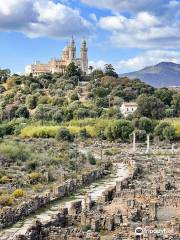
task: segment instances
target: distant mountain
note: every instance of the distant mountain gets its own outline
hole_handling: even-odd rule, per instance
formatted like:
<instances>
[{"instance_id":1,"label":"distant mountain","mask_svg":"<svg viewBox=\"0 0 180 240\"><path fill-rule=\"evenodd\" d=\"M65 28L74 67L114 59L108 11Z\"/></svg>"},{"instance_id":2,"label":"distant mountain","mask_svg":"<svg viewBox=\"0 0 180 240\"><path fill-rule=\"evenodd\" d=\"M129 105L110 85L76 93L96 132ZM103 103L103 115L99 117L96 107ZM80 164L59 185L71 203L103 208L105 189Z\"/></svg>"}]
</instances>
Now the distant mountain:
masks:
<instances>
[{"instance_id":1,"label":"distant mountain","mask_svg":"<svg viewBox=\"0 0 180 240\"><path fill-rule=\"evenodd\" d=\"M147 83L155 87L161 87L176 86L180 86L180 64L176 64L171 62L162 62L154 66L150 66L138 71L122 74L119 76L126 76L130 78L130 79L137 78L138 78Z\"/></svg>"}]
</instances>

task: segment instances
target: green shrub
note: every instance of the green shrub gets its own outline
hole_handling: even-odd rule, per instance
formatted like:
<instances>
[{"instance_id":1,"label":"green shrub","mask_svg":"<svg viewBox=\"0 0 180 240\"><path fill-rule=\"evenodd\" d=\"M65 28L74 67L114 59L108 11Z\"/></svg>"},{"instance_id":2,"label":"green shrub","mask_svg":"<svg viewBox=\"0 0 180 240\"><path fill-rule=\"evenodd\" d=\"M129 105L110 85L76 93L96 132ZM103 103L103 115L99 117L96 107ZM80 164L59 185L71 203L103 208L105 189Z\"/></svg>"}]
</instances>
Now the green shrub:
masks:
<instances>
[{"instance_id":1,"label":"green shrub","mask_svg":"<svg viewBox=\"0 0 180 240\"><path fill-rule=\"evenodd\" d=\"M88 151L87 158L87 159L91 165L96 165L96 160L94 156L89 152Z\"/></svg>"},{"instance_id":2,"label":"green shrub","mask_svg":"<svg viewBox=\"0 0 180 240\"><path fill-rule=\"evenodd\" d=\"M26 169L32 171L36 170L36 168L37 168L39 164L37 160L33 160L29 162L28 162L26 166Z\"/></svg>"},{"instance_id":3,"label":"green shrub","mask_svg":"<svg viewBox=\"0 0 180 240\"><path fill-rule=\"evenodd\" d=\"M90 136L87 131L86 128L82 128L79 133L79 136L81 139L85 139L89 137Z\"/></svg>"},{"instance_id":4,"label":"green shrub","mask_svg":"<svg viewBox=\"0 0 180 240\"><path fill-rule=\"evenodd\" d=\"M156 127L154 132L155 136L159 136L159 139L162 140L174 140L176 135L176 132L174 127L167 122L160 122Z\"/></svg>"},{"instance_id":5,"label":"green shrub","mask_svg":"<svg viewBox=\"0 0 180 240\"><path fill-rule=\"evenodd\" d=\"M135 130L136 138L137 141L143 141L144 142L146 140L147 136L147 134L145 130Z\"/></svg>"},{"instance_id":6,"label":"green shrub","mask_svg":"<svg viewBox=\"0 0 180 240\"><path fill-rule=\"evenodd\" d=\"M116 120L118 121L114 121L108 125L105 129L104 134L107 139L112 140L118 139L120 138L122 140L128 140L130 136L134 129L131 122L126 120Z\"/></svg>"},{"instance_id":7,"label":"green shrub","mask_svg":"<svg viewBox=\"0 0 180 240\"><path fill-rule=\"evenodd\" d=\"M147 133L149 133L153 132L154 128L154 124L152 120L149 118L145 117L141 117L139 120L139 124L137 125L139 125L139 129L142 130L143 130Z\"/></svg>"},{"instance_id":8,"label":"green shrub","mask_svg":"<svg viewBox=\"0 0 180 240\"><path fill-rule=\"evenodd\" d=\"M73 141L74 137L73 136L67 128L60 128L56 135L56 140L59 141Z\"/></svg>"},{"instance_id":9,"label":"green shrub","mask_svg":"<svg viewBox=\"0 0 180 240\"><path fill-rule=\"evenodd\" d=\"M16 111L16 117L22 118L20 117L25 118L29 118L29 112L26 106L20 106Z\"/></svg>"}]
</instances>

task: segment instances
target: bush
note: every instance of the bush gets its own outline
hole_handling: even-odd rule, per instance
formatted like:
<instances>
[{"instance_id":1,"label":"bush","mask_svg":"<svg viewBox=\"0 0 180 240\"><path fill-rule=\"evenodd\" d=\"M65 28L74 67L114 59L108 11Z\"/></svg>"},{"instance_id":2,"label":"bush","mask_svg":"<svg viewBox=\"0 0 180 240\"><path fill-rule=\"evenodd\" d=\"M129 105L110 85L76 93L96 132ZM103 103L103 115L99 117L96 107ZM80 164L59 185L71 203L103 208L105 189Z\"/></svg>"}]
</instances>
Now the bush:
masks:
<instances>
[{"instance_id":1,"label":"bush","mask_svg":"<svg viewBox=\"0 0 180 240\"><path fill-rule=\"evenodd\" d=\"M0 128L0 138L3 138L5 136L6 132L6 127L3 125L1 125Z\"/></svg>"},{"instance_id":2,"label":"bush","mask_svg":"<svg viewBox=\"0 0 180 240\"><path fill-rule=\"evenodd\" d=\"M12 180L7 176L3 176L2 178L1 176L0 182L1 184L5 184L10 182Z\"/></svg>"},{"instance_id":3,"label":"bush","mask_svg":"<svg viewBox=\"0 0 180 240\"><path fill-rule=\"evenodd\" d=\"M29 112L26 106L21 106L17 109L16 113L16 117L22 118L20 117L25 118L29 118Z\"/></svg>"},{"instance_id":4,"label":"bush","mask_svg":"<svg viewBox=\"0 0 180 240\"><path fill-rule=\"evenodd\" d=\"M94 156L89 152L88 151L87 158L87 159L91 165L96 165L96 160Z\"/></svg>"},{"instance_id":5,"label":"bush","mask_svg":"<svg viewBox=\"0 0 180 240\"><path fill-rule=\"evenodd\" d=\"M154 126L153 122L150 118L144 117L143 117L139 119L139 128L140 130L144 130L146 133L150 133L153 132L154 128Z\"/></svg>"},{"instance_id":6,"label":"bush","mask_svg":"<svg viewBox=\"0 0 180 240\"><path fill-rule=\"evenodd\" d=\"M31 95L29 95L28 97L27 95L26 102L27 106L31 109L35 109L37 105L37 100L35 96Z\"/></svg>"},{"instance_id":7,"label":"bush","mask_svg":"<svg viewBox=\"0 0 180 240\"><path fill-rule=\"evenodd\" d=\"M21 161L25 161L29 158L31 157L31 153L29 148L27 148L24 144L10 143L12 142L6 143L8 142L0 144L0 151L2 155L11 159L15 161L19 160Z\"/></svg>"},{"instance_id":8,"label":"bush","mask_svg":"<svg viewBox=\"0 0 180 240\"><path fill-rule=\"evenodd\" d=\"M73 92L70 97L71 101L75 101L79 100L78 93L77 92Z\"/></svg>"},{"instance_id":9,"label":"bush","mask_svg":"<svg viewBox=\"0 0 180 240\"><path fill-rule=\"evenodd\" d=\"M34 184L33 189L35 192L39 192L39 193L43 191L43 185L39 183L35 185Z\"/></svg>"},{"instance_id":10,"label":"bush","mask_svg":"<svg viewBox=\"0 0 180 240\"><path fill-rule=\"evenodd\" d=\"M42 179L42 174L38 172L33 172L29 175L30 179L30 182L31 184L35 184L41 181Z\"/></svg>"},{"instance_id":11,"label":"bush","mask_svg":"<svg viewBox=\"0 0 180 240\"><path fill-rule=\"evenodd\" d=\"M32 171L36 170L36 169L39 164L37 160L33 160L33 161L28 162L26 166L26 169Z\"/></svg>"},{"instance_id":12,"label":"bush","mask_svg":"<svg viewBox=\"0 0 180 240\"><path fill-rule=\"evenodd\" d=\"M38 104L47 104L51 103L51 99L47 96L41 96L38 101Z\"/></svg>"},{"instance_id":13,"label":"bush","mask_svg":"<svg viewBox=\"0 0 180 240\"><path fill-rule=\"evenodd\" d=\"M162 140L174 140L176 135L175 128L168 123L166 122L160 122L156 127L154 132L155 136L159 136L159 139Z\"/></svg>"},{"instance_id":14,"label":"bush","mask_svg":"<svg viewBox=\"0 0 180 240\"><path fill-rule=\"evenodd\" d=\"M0 205L3 206L9 206L13 205L14 201L13 197L12 196L7 194L4 194L0 196Z\"/></svg>"},{"instance_id":15,"label":"bush","mask_svg":"<svg viewBox=\"0 0 180 240\"><path fill-rule=\"evenodd\" d=\"M89 137L89 135L86 129L87 128L82 128L79 133L79 136L81 139L85 139Z\"/></svg>"},{"instance_id":16,"label":"bush","mask_svg":"<svg viewBox=\"0 0 180 240\"><path fill-rule=\"evenodd\" d=\"M56 135L56 140L59 141L73 141L74 137L73 136L67 128L60 128Z\"/></svg>"},{"instance_id":17,"label":"bush","mask_svg":"<svg viewBox=\"0 0 180 240\"><path fill-rule=\"evenodd\" d=\"M63 116L61 111L56 111L53 115L52 119L58 123L61 123L63 120Z\"/></svg>"},{"instance_id":18,"label":"bush","mask_svg":"<svg viewBox=\"0 0 180 240\"><path fill-rule=\"evenodd\" d=\"M118 120L109 124L105 129L105 130L104 134L107 139L112 140L119 139L119 138L123 140L128 140L130 135L133 131L134 129L130 121L124 120Z\"/></svg>"},{"instance_id":19,"label":"bush","mask_svg":"<svg viewBox=\"0 0 180 240\"><path fill-rule=\"evenodd\" d=\"M16 198L20 198L24 196L25 196L25 192L21 189L16 189L12 194L13 197Z\"/></svg>"},{"instance_id":20,"label":"bush","mask_svg":"<svg viewBox=\"0 0 180 240\"><path fill-rule=\"evenodd\" d=\"M136 140L139 141L144 141L142 142L146 141L147 135L145 130L136 130L135 132L136 136Z\"/></svg>"}]
</instances>

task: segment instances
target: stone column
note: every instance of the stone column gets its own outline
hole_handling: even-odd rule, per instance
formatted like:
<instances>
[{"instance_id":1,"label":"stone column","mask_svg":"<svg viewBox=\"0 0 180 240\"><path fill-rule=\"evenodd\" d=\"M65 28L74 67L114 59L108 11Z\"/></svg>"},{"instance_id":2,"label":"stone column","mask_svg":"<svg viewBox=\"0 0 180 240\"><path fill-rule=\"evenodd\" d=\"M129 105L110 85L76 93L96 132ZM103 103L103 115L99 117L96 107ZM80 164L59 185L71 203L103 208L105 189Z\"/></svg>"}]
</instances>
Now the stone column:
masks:
<instances>
[{"instance_id":1,"label":"stone column","mask_svg":"<svg viewBox=\"0 0 180 240\"><path fill-rule=\"evenodd\" d=\"M173 155L175 153L174 148L174 144L172 144L172 151L171 149L172 153Z\"/></svg>"},{"instance_id":2,"label":"stone column","mask_svg":"<svg viewBox=\"0 0 180 240\"><path fill-rule=\"evenodd\" d=\"M123 187L122 186L122 182L121 181L117 181L116 184L116 192L118 193L119 192L120 193L122 191Z\"/></svg>"},{"instance_id":3,"label":"stone column","mask_svg":"<svg viewBox=\"0 0 180 240\"><path fill-rule=\"evenodd\" d=\"M85 209L89 211L90 209L91 211L92 203L91 196L90 195L86 195L85 198Z\"/></svg>"},{"instance_id":4,"label":"stone column","mask_svg":"<svg viewBox=\"0 0 180 240\"><path fill-rule=\"evenodd\" d=\"M150 212L151 220L153 221L157 220L157 213L158 207L156 202L152 202L151 204L150 202Z\"/></svg>"},{"instance_id":5,"label":"stone column","mask_svg":"<svg viewBox=\"0 0 180 240\"><path fill-rule=\"evenodd\" d=\"M137 151L136 150L136 134L137 133L133 132L133 152Z\"/></svg>"},{"instance_id":6,"label":"stone column","mask_svg":"<svg viewBox=\"0 0 180 240\"><path fill-rule=\"evenodd\" d=\"M150 136L151 135L147 134L147 146L146 153L149 153L150 151Z\"/></svg>"}]
</instances>

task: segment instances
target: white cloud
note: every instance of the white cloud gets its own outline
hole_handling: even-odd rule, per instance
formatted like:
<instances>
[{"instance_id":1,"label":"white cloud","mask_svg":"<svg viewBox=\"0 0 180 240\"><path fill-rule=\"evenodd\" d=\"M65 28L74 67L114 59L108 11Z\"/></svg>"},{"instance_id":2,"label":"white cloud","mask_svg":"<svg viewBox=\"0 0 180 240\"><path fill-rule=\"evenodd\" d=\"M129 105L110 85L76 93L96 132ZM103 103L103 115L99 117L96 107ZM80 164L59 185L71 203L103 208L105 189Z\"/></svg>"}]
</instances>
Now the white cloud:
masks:
<instances>
[{"instance_id":1,"label":"white cloud","mask_svg":"<svg viewBox=\"0 0 180 240\"><path fill-rule=\"evenodd\" d=\"M131 58L127 60L122 60L117 63L115 67L118 72L122 73L139 70L147 66L155 65L156 64L160 62L170 62L179 63L180 61L180 50L179 52L177 51L159 50L150 50L145 52L140 55L133 58Z\"/></svg>"},{"instance_id":2,"label":"white cloud","mask_svg":"<svg viewBox=\"0 0 180 240\"><path fill-rule=\"evenodd\" d=\"M104 8L109 9L115 12L128 12L135 13L143 11L147 11L151 13L156 13L154 14L161 15L167 13L167 15L169 10L173 10L173 11L180 7L180 4L178 0L82 0L80 1L90 6L93 6L101 9Z\"/></svg>"},{"instance_id":3,"label":"white cloud","mask_svg":"<svg viewBox=\"0 0 180 240\"><path fill-rule=\"evenodd\" d=\"M69 7L60 3L57 3L52 0L0 0L0 31L18 31L24 33L29 36L34 37L40 37L42 36L59 38L74 34L75 35L82 35L89 32L89 29L91 29L91 24L81 16L78 10Z\"/></svg>"},{"instance_id":4,"label":"white cloud","mask_svg":"<svg viewBox=\"0 0 180 240\"><path fill-rule=\"evenodd\" d=\"M175 48L180 47L180 22L165 22L163 18L158 17L147 12L138 12L134 17L128 18L122 15L102 17L97 24L103 29L112 32L111 39L112 43L119 47L142 48Z\"/></svg>"},{"instance_id":5,"label":"white cloud","mask_svg":"<svg viewBox=\"0 0 180 240\"><path fill-rule=\"evenodd\" d=\"M118 73L125 73L134 71L139 70L145 67L155 65L161 62L169 62L180 63L180 51L162 50L148 50L132 58L126 59L128 60L121 60L118 62L113 64L113 65L115 69ZM104 69L105 64L107 64L107 62L103 60L98 60L100 61L90 61L89 64L91 67L92 65L94 69Z\"/></svg>"},{"instance_id":6,"label":"white cloud","mask_svg":"<svg viewBox=\"0 0 180 240\"><path fill-rule=\"evenodd\" d=\"M126 18L126 17L122 15L114 16L109 16L100 18L100 20L98 24L101 28L108 30L119 30L132 29L130 30L137 29L143 29L145 28L154 26L159 24L160 23L157 17L154 16L149 14L148 12L141 12L137 14L136 18Z\"/></svg>"},{"instance_id":7,"label":"white cloud","mask_svg":"<svg viewBox=\"0 0 180 240\"><path fill-rule=\"evenodd\" d=\"M103 60L99 60L97 61L91 61L89 62L89 66L93 66L94 69L99 69L103 70L105 65L106 64L108 63Z\"/></svg>"},{"instance_id":8,"label":"white cloud","mask_svg":"<svg viewBox=\"0 0 180 240\"><path fill-rule=\"evenodd\" d=\"M90 17L94 22L97 22L97 18L96 14L92 13L91 12Z\"/></svg>"}]
</instances>

